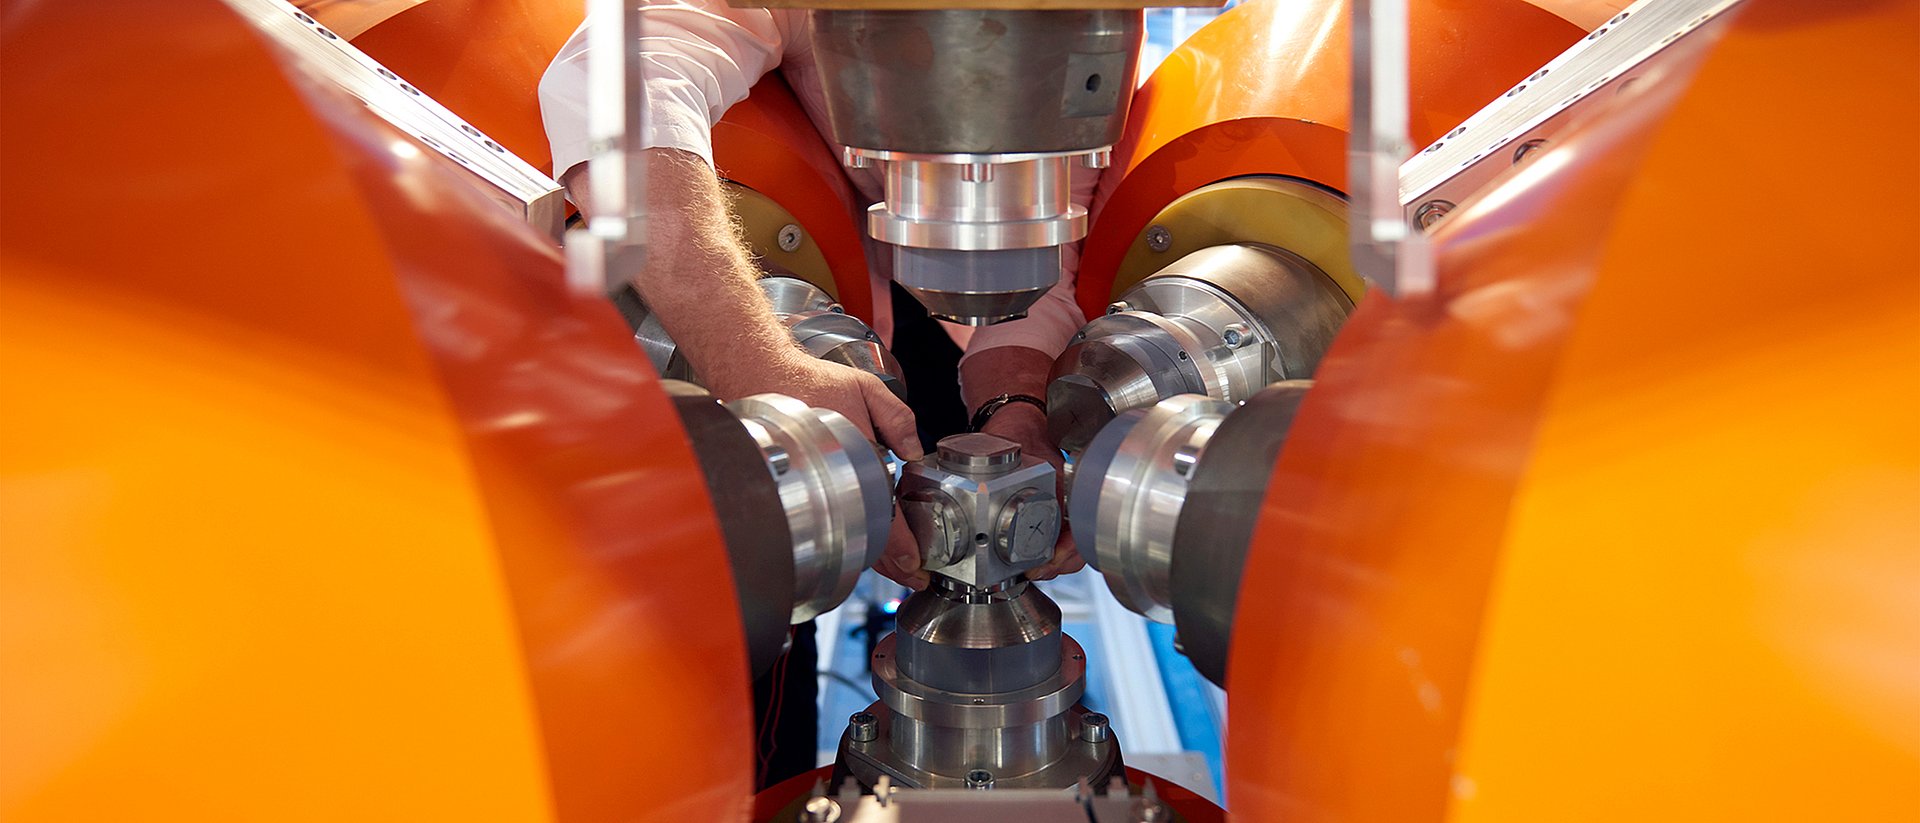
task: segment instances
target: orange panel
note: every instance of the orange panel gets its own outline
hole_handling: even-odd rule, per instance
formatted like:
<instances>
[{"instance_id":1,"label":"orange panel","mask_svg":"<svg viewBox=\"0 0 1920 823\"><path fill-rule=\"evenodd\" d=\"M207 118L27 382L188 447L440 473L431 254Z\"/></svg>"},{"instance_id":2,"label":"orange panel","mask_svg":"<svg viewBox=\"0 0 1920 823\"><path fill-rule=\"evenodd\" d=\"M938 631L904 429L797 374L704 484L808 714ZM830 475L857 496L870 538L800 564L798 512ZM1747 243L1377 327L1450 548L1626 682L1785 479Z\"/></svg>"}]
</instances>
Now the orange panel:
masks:
<instances>
[{"instance_id":1,"label":"orange panel","mask_svg":"<svg viewBox=\"0 0 1920 823\"><path fill-rule=\"evenodd\" d=\"M1593 31L1633 4L1633 0L1527 0L1531 3L1562 18L1586 31Z\"/></svg>"},{"instance_id":2,"label":"orange panel","mask_svg":"<svg viewBox=\"0 0 1920 823\"><path fill-rule=\"evenodd\" d=\"M1920 263L1910 239L1920 213L1913 196L1920 183L1920 2L1811 3L1752 0L1660 131L1617 206L1607 246L1555 374L1513 509L1484 626L1456 779L1455 820L1900 820L1920 815L1920 324ZM1783 194L1798 207L1789 221L1751 220L1750 204ZM1781 111L1818 111L1825 126L1777 129ZM1783 192L1774 171L1820 157L1818 174L1793 177Z\"/></svg>"},{"instance_id":3,"label":"orange panel","mask_svg":"<svg viewBox=\"0 0 1920 823\"><path fill-rule=\"evenodd\" d=\"M1254 0L1217 17L1167 58L1134 97L1125 134L1098 191L1077 290L1083 310L1096 317L1110 301L1114 274L1127 249L1156 213L1178 196L1220 180L1254 174L1294 176L1344 191L1349 110L1347 27L1348 4L1339 0ZM1410 25L1412 78L1411 131L1414 145L1427 145L1580 38L1585 32L1523 0L1427 0L1412 4Z\"/></svg>"},{"instance_id":4,"label":"orange panel","mask_svg":"<svg viewBox=\"0 0 1920 823\"><path fill-rule=\"evenodd\" d=\"M539 78L584 16L581 0L427 0L356 37L353 43L546 173L554 172L536 98ZM861 230L863 211L837 159L799 105L787 83L775 72L763 77L746 100L730 108L713 132L715 162L723 176L768 196L794 216L822 250L835 279L841 303L852 315L872 323L872 300Z\"/></svg>"},{"instance_id":5,"label":"orange panel","mask_svg":"<svg viewBox=\"0 0 1920 823\"><path fill-rule=\"evenodd\" d=\"M537 92L539 79L584 16L584 0L425 0L353 38L353 44L544 173L554 174L550 149L540 117Z\"/></svg>"},{"instance_id":6,"label":"orange panel","mask_svg":"<svg viewBox=\"0 0 1920 823\"><path fill-rule=\"evenodd\" d=\"M0 36L0 97L35 118L9 122L0 163L0 311L5 449L0 451L0 694L0 819L723 819L743 815L750 790L746 668L716 521L671 408L611 307L565 290L558 257L538 236L474 194L458 173L330 88L284 74L268 48L218 1L43 3L12 11Z\"/></svg>"},{"instance_id":7,"label":"orange panel","mask_svg":"<svg viewBox=\"0 0 1920 823\"><path fill-rule=\"evenodd\" d=\"M1518 170L1435 232L1441 287L1432 297L1395 302L1370 294L1323 363L1275 474L1246 570L1230 671L1229 783L1236 815L1248 820L1893 819L1920 804L1920 740L1911 652L1920 575L1920 447L1910 423L1920 397L1920 288L1901 228L1920 218L1910 196L1920 169L1904 139L1920 128L1920 8L1908 1L1831 6L1752 0L1744 17L1685 41L1683 58L1614 102L1615 110ZM1771 136L1780 111L1817 111L1845 127ZM1752 202L1829 203L1786 225L1751 218ZM1770 170L1822 156L1822 174L1783 185ZM1857 274L1843 283L1816 276L1827 269Z\"/></svg>"},{"instance_id":8,"label":"orange panel","mask_svg":"<svg viewBox=\"0 0 1920 823\"><path fill-rule=\"evenodd\" d=\"M838 298L849 313L871 324L873 305L862 231L864 211L844 171L778 71L761 78L746 100L730 108L713 130L715 161L721 175L771 198L791 213L821 248L837 286Z\"/></svg>"}]
</instances>

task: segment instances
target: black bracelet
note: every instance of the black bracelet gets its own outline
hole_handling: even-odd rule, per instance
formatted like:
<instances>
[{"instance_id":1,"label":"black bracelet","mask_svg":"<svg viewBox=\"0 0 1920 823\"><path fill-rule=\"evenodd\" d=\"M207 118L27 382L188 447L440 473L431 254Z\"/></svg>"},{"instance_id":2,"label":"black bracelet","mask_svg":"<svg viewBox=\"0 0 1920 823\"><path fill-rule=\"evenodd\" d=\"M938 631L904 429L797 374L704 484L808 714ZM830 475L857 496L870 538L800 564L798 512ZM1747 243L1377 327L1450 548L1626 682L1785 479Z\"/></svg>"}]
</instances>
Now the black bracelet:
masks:
<instances>
[{"instance_id":1,"label":"black bracelet","mask_svg":"<svg viewBox=\"0 0 1920 823\"><path fill-rule=\"evenodd\" d=\"M1002 394L986 402L973 414L969 426L970 431L980 432L994 413L1009 403L1025 403L1033 406L1045 414L1047 410L1045 401L1034 396L1023 394Z\"/></svg>"}]
</instances>

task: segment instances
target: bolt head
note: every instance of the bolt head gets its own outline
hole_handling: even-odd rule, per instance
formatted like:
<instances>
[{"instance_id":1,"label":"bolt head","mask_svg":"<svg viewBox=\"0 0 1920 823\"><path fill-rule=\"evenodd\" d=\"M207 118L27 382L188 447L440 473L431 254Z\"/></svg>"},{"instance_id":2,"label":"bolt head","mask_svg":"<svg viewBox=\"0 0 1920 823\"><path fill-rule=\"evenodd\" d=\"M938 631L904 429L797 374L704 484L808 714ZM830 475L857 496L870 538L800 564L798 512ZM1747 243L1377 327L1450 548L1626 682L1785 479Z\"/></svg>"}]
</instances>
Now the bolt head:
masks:
<instances>
[{"instance_id":1,"label":"bolt head","mask_svg":"<svg viewBox=\"0 0 1920 823\"><path fill-rule=\"evenodd\" d=\"M1544 139L1535 138L1524 142L1515 149L1512 158L1512 164L1517 165L1534 152L1544 147L1548 142Z\"/></svg>"},{"instance_id":2,"label":"bolt head","mask_svg":"<svg viewBox=\"0 0 1920 823\"><path fill-rule=\"evenodd\" d=\"M872 713L862 711L852 714L849 721L849 737L856 742L871 742L877 739L877 719Z\"/></svg>"},{"instance_id":3,"label":"bolt head","mask_svg":"<svg viewBox=\"0 0 1920 823\"><path fill-rule=\"evenodd\" d=\"M1224 343L1231 348L1239 348L1252 341L1252 335L1250 330L1246 325L1239 323L1230 323L1222 329L1222 338Z\"/></svg>"},{"instance_id":4,"label":"bolt head","mask_svg":"<svg viewBox=\"0 0 1920 823\"><path fill-rule=\"evenodd\" d=\"M782 251L791 252L796 251L801 245L803 238L803 234L798 224L787 224L780 229L777 236L777 244Z\"/></svg>"},{"instance_id":5,"label":"bolt head","mask_svg":"<svg viewBox=\"0 0 1920 823\"><path fill-rule=\"evenodd\" d=\"M1148 228L1146 236L1148 246L1150 250L1157 253L1167 251L1171 246L1172 241L1170 231L1163 226L1153 225Z\"/></svg>"},{"instance_id":6,"label":"bolt head","mask_svg":"<svg viewBox=\"0 0 1920 823\"><path fill-rule=\"evenodd\" d=\"M1106 314L1111 315L1116 314L1130 310L1130 305L1123 301L1110 303L1106 310Z\"/></svg>"},{"instance_id":7,"label":"bolt head","mask_svg":"<svg viewBox=\"0 0 1920 823\"><path fill-rule=\"evenodd\" d=\"M1415 222L1423 230L1430 228L1453 209L1456 205L1449 201L1436 199L1425 202L1416 209L1415 216Z\"/></svg>"},{"instance_id":8,"label":"bolt head","mask_svg":"<svg viewBox=\"0 0 1920 823\"><path fill-rule=\"evenodd\" d=\"M1109 718L1105 715L1095 712L1089 712L1082 717L1082 727L1083 739L1090 743L1103 743L1110 739L1111 734Z\"/></svg>"}]
</instances>

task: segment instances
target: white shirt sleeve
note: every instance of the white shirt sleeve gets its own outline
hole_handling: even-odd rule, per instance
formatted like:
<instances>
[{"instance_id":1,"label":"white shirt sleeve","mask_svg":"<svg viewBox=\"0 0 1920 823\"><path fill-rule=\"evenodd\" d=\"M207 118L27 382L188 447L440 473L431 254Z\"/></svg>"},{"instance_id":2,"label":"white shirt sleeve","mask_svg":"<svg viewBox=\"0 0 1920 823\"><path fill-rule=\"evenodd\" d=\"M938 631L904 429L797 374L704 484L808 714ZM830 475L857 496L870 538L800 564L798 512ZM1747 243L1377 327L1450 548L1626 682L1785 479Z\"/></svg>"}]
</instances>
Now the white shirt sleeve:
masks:
<instances>
[{"instance_id":1,"label":"white shirt sleeve","mask_svg":"<svg viewBox=\"0 0 1920 823\"><path fill-rule=\"evenodd\" d=\"M782 61L789 44L797 40L799 18L794 11L728 7L724 0L651 0L642 9L642 33L637 42L642 61L644 111L643 148L675 148L691 152L713 164L711 130L730 107L746 97L754 84ZM572 34L543 76L538 89L542 116L552 151L556 177L589 158L586 109L587 89L587 27L595 23L590 17Z\"/></svg>"},{"instance_id":2,"label":"white shirt sleeve","mask_svg":"<svg viewBox=\"0 0 1920 823\"><path fill-rule=\"evenodd\" d=\"M1059 281L1030 309L1026 318L975 329L961 362L985 350L1005 346L1022 346L1035 349L1056 358L1063 352L1073 335L1087 322L1074 296L1083 240L1062 247L1062 271ZM1076 166L1073 170L1073 202L1084 207L1089 204L1100 177L1100 170Z\"/></svg>"}]
</instances>

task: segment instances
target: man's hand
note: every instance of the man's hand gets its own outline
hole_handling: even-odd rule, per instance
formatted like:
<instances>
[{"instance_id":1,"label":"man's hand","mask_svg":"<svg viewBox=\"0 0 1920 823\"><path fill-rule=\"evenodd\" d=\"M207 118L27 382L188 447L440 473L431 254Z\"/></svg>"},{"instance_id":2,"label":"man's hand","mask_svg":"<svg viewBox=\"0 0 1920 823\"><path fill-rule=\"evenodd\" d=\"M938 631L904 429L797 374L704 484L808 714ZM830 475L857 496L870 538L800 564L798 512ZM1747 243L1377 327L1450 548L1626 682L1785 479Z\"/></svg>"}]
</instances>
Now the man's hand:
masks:
<instances>
[{"instance_id":1,"label":"man's hand","mask_svg":"<svg viewBox=\"0 0 1920 823\"><path fill-rule=\"evenodd\" d=\"M817 359L790 345L768 357L744 357L716 363L701 374L709 389L722 398L731 399L759 393L774 392L791 396L818 408L832 409L846 417L869 438L885 444L904 460L917 460L924 456L912 411L874 375L840 364Z\"/></svg>"},{"instance_id":2,"label":"man's hand","mask_svg":"<svg viewBox=\"0 0 1920 823\"><path fill-rule=\"evenodd\" d=\"M846 366L813 358L795 348L771 361L743 360L726 363L713 378L703 375L717 395L730 398L765 392L776 392L792 396L815 407L835 410L853 422L870 440L877 438L904 460L918 460L924 456L912 412L874 375ZM874 566L876 571L901 584L917 590L927 587L930 578L922 569L918 545L896 503L884 553Z\"/></svg>"},{"instance_id":3,"label":"man's hand","mask_svg":"<svg viewBox=\"0 0 1920 823\"><path fill-rule=\"evenodd\" d=\"M930 575L922 569L922 559L917 540L912 534L905 521L900 508L896 503L891 531L883 555L873 568L879 573L900 584L915 590L925 589L930 583Z\"/></svg>"},{"instance_id":4,"label":"man's hand","mask_svg":"<svg viewBox=\"0 0 1920 823\"><path fill-rule=\"evenodd\" d=\"M905 460L924 457L911 411L873 375L845 366L816 359L795 347L788 331L774 317L756 282L757 273L728 213L725 198L713 169L701 158L679 149L646 149L650 252L633 285L686 355L710 391L725 400L774 391L844 415L869 438L884 443ZM919 569L918 550L897 509L879 571L906 585L924 587L928 578ZM591 202L583 163L562 176L575 203L584 207Z\"/></svg>"},{"instance_id":5,"label":"man's hand","mask_svg":"<svg viewBox=\"0 0 1920 823\"><path fill-rule=\"evenodd\" d=\"M1064 518L1066 494L1063 455L1048 440L1045 414L1028 403L1009 403L999 407L982 429L987 433L1005 438L1019 444L1024 454L1039 456L1055 467L1056 493L1062 515L1061 531L1051 559L1044 565L1025 572L1030 579L1043 580L1076 571L1086 565L1076 547Z\"/></svg>"},{"instance_id":6,"label":"man's hand","mask_svg":"<svg viewBox=\"0 0 1920 823\"><path fill-rule=\"evenodd\" d=\"M1037 455L1051 464L1056 470L1056 491L1062 517L1060 536L1050 562L1025 573L1030 579L1045 579L1079 570L1085 563L1076 549L1066 523L1064 458L1047 437L1046 414L1028 403L1009 403L999 407L984 425L984 431L1013 441L1027 454ZM961 364L963 397L969 410L976 410L993 398L1003 393L1044 397L1053 356L1039 350L1018 346L1002 346L970 354Z\"/></svg>"}]
</instances>

